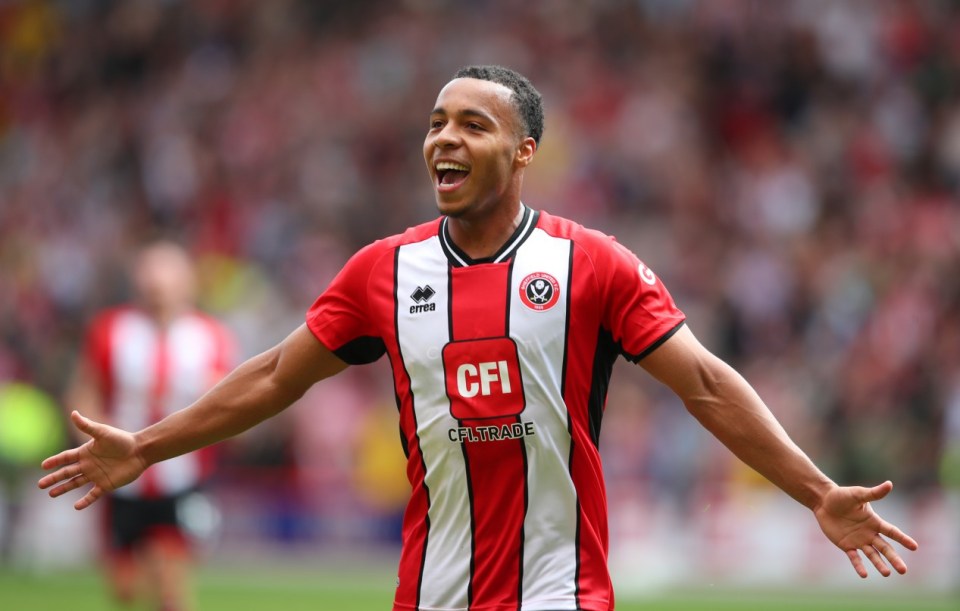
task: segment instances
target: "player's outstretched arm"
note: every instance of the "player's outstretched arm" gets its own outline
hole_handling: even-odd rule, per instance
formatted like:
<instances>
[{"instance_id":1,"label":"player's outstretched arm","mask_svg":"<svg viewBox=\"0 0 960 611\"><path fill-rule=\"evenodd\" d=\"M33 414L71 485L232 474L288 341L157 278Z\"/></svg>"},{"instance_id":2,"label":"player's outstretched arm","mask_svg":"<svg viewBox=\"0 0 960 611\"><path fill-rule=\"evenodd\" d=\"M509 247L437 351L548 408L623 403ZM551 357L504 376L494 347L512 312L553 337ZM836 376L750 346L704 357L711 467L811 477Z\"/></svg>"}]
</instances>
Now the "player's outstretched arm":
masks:
<instances>
[{"instance_id":1,"label":"player's outstretched arm","mask_svg":"<svg viewBox=\"0 0 960 611\"><path fill-rule=\"evenodd\" d=\"M825 535L847 555L860 577L868 576L859 552L863 552L883 576L891 574L888 562L898 573L906 573L907 567L885 536L911 550L917 549L917 543L897 528L881 519L868 504L882 498L893 488L889 482L873 488L840 487L818 469L805 453L793 442L751 386L731 367L702 346L689 329L684 326L640 363L649 373L672 389L682 400L692 415L739 458L795 499L813 511Z\"/></svg>"},{"instance_id":2,"label":"player's outstretched arm","mask_svg":"<svg viewBox=\"0 0 960 611\"><path fill-rule=\"evenodd\" d=\"M150 465L206 446L238 434L283 410L299 398L316 382L341 371L348 366L319 342L306 325L302 325L278 345L243 363L193 404L138 432L131 433L73 414L71 419L80 431L90 436L90 440L77 448L65 451L44 461L43 468L57 470L39 480L38 485L55 497L88 484L94 485L74 506L82 510L104 494L133 481Z\"/></svg>"}]
</instances>

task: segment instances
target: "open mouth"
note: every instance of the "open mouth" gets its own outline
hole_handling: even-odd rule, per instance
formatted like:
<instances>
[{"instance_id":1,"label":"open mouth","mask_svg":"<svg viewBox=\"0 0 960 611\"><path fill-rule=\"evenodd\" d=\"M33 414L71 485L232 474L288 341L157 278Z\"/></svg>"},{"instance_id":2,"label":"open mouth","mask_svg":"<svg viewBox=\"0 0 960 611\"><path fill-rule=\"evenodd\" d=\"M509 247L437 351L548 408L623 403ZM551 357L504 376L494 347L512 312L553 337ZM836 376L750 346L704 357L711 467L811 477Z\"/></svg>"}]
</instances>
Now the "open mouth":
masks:
<instances>
[{"instance_id":1,"label":"open mouth","mask_svg":"<svg viewBox=\"0 0 960 611\"><path fill-rule=\"evenodd\" d=\"M470 172L469 167L453 162L442 161L437 163L435 167L438 183L438 189L445 191L456 189L465 181Z\"/></svg>"}]
</instances>

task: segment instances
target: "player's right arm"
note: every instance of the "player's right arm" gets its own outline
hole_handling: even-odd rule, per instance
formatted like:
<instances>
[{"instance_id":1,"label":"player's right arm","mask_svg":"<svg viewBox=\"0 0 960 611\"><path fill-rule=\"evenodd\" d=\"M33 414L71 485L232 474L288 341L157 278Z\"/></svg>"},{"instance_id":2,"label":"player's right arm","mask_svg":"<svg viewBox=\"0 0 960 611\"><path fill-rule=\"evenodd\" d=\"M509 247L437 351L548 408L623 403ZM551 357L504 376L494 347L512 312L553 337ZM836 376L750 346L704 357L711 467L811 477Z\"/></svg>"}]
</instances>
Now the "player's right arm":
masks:
<instances>
[{"instance_id":1,"label":"player's right arm","mask_svg":"<svg viewBox=\"0 0 960 611\"><path fill-rule=\"evenodd\" d=\"M50 488L50 496L55 497L88 484L94 485L75 505L78 510L87 507L104 494L133 481L150 465L212 444L238 434L282 411L303 395L312 385L345 369L348 365L321 343L305 325L301 325L278 345L244 362L192 405L167 417L150 427L131 433L91 420L74 411L70 417L79 430L92 438L78 448L67 450L45 460L41 467L56 470L39 481L40 489Z\"/></svg>"}]
</instances>

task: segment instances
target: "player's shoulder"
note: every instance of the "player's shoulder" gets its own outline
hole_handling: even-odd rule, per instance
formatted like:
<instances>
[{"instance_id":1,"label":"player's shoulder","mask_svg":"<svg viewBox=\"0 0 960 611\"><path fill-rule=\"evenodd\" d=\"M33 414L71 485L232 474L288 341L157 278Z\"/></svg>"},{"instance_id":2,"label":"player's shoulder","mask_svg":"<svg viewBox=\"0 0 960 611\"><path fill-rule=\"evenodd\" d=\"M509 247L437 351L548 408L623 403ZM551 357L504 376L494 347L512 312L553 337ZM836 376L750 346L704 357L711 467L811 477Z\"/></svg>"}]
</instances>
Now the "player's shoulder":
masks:
<instances>
[{"instance_id":1,"label":"player's shoulder","mask_svg":"<svg viewBox=\"0 0 960 611\"><path fill-rule=\"evenodd\" d=\"M427 240L438 235L441 219L437 218L430 221L411 227L400 233L388 236L374 241L361 248L352 258L370 261L375 261L387 255L392 255L398 247Z\"/></svg>"},{"instance_id":2,"label":"player's shoulder","mask_svg":"<svg viewBox=\"0 0 960 611\"><path fill-rule=\"evenodd\" d=\"M596 229L590 228L570 219L541 211L539 217L538 228L555 237L569 239L576 245L589 252L600 250L616 249L618 243L614 237Z\"/></svg>"},{"instance_id":3,"label":"player's shoulder","mask_svg":"<svg viewBox=\"0 0 960 611\"><path fill-rule=\"evenodd\" d=\"M125 318L136 317L140 315L140 310L131 304L120 304L106 307L93 314L90 320L90 326L96 328L110 326Z\"/></svg>"}]
</instances>

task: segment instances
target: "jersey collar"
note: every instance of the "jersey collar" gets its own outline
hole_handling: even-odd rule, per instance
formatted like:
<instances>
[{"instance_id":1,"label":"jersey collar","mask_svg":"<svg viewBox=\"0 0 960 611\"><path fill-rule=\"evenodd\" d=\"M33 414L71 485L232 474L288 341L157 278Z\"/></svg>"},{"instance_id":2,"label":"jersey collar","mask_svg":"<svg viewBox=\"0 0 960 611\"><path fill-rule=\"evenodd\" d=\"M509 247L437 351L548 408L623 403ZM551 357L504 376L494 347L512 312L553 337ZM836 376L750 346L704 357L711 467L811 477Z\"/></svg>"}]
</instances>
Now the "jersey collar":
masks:
<instances>
[{"instance_id":1,"label":"jersey collar","mask_svg":"<svg viewBox=\"0 0 960 611\"><path fill-rule=\"evenodd\" d=\"M442 249L453 267L464 267L477 264L490 263L500 263L512 257L522 243L531 235L537 224L539 217L539 211L535 211L522 204L523 208L523 215L518 226L512 235L494 255L478 259L471 258L454 243L449 234L448 217L442 219L439 237Z\"/></svg>"}]
</instances>

